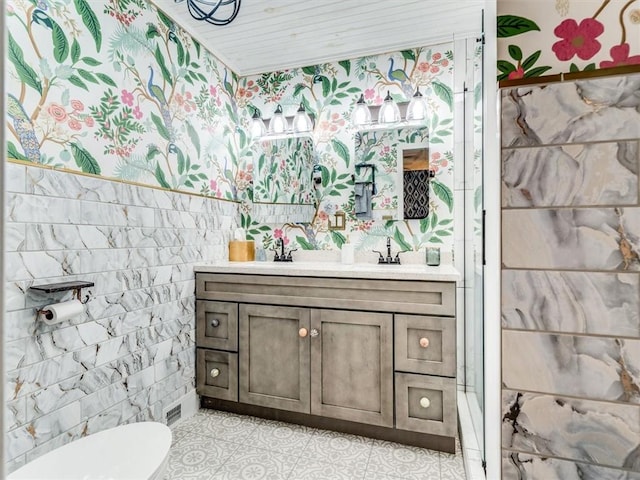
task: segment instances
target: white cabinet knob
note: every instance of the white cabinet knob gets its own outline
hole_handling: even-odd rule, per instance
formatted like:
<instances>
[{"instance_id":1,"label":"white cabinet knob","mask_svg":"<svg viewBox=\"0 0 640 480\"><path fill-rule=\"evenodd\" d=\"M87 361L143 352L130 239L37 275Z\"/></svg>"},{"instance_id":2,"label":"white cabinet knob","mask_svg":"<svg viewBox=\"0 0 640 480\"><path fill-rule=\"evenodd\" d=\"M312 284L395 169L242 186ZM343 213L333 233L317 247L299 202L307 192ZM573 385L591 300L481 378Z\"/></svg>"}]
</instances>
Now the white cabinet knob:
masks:
<instances>
[{"instance_id":1,"label":"white cabinet knob","mask_svg":"<svg viewBox=\"0 0 640 480\"><path fill-rule=\"evenodd\" d=\"M216 377L220 375L220 370L217 368L213 368L210 372L211 377L215 378Z\"/></svg>"},{"instance_id":2,"label":"white cabinet knob","mask_svg":"<svg viewBox=\"0 0 640 480\"><path fill-rule=\"evenodd\" d=\"M220 321L217 319L213 319L211 322L211 326L215 328L219 326L220 325Z\"/></svg>"},{"instance_id":3,"label":"white cabinet knob","mask_svg":"<svg viewBox=\"0 0 640 480\"><path fill-rule=\"evenodd\" d=\"M429 346L430 342L428 338L426 337L422 337L419 341L420 347L425 348L426 348Z\"/></svg>"},{"instance_id":4,"label":"white cabinet knob","mask_svg":"<svg viewBox=\"0 0 640 480\"><path fill-rule=\"evenodd\" d=\"M299 337L304 338L308 335L308 331L305 327L299 329Z\"/></svg>"},{"instance_id":5,"label":"white cabinet knob","mask_svg":"<svg viewBox=\"0 0 640 480\"><path fill-rule=\"evenodd\" d=\"M427 397L424 397L420 398L420 406L423 408L429 408L431 402L430 401Z\"/></svg>"}]
</instances>

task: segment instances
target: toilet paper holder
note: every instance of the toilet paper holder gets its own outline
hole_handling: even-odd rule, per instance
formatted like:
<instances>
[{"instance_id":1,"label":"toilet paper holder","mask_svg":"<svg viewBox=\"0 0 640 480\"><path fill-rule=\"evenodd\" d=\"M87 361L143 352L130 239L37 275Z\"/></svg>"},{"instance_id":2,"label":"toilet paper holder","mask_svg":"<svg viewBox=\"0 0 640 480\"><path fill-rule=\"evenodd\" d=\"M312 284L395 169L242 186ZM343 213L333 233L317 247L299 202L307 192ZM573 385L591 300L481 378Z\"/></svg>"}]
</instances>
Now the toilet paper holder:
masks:
<instances>
[{"instance_id":1,"label":"toilet paper holder","mask_svg":"<svg viewBox=\"0 0 640 480\"><path fill-rule=\"evenodd\" d=\"M81 297L81 289L91 287L95 285L94 282L84 281L68 281L66 282L60 282L49 284L35 286L31 286L30 289L41 293L52 293L73 290L74 298L83 303ZM39 314L46 313L46 310L39 309L37 312Z\"/></svg>"}]
</instances>

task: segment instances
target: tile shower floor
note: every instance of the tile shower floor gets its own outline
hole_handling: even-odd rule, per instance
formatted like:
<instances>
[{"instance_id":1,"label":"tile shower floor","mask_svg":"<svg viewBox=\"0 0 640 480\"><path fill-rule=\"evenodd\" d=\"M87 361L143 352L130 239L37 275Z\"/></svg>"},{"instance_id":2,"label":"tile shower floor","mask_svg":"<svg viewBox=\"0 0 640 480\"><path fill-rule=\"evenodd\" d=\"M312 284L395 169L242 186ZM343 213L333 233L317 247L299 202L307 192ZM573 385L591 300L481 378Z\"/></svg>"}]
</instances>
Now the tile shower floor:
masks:
<instances>
[{"instance_id":1,"label":"tile shower floor","mask_svg":"<svg viewBox=\"0 0 640 480\"><path fill-rule=\"evenodd\" d=\"M356 436L212 410L202 409L194 416L179 423L173 429L174 438L165 480L204 479L254 480L263 479L277 480L284 479L324 480L345 479L389 480L393 479L448 480L465 480L465 475L462 455L457 441L455 455Z\"/></svg>"}]
</instances>

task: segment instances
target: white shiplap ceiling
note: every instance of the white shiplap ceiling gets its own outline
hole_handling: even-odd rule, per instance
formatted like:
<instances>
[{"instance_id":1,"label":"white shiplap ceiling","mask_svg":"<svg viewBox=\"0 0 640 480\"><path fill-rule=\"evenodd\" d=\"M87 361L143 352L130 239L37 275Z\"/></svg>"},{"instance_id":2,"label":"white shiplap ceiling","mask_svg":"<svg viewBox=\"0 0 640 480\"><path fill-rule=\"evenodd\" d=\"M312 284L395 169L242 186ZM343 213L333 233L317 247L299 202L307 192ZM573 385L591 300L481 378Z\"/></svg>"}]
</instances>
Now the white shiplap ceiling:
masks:
<instances>
[{"instance_id":1,"label":"white shiplap ceiling","mask_svg":"<svg viewBox=\"0 0 640 480\"><path fill-rule=\"evenodd\" d=\"M243 0L237 18L228 26L216 26L191 18L186 2L178 3L173 0L151 0L154 4L169 16L236 73L242 76L322 63L441 43L478 34L481 30L482 9L486 0Z\"/></svg>"}]
</instances>

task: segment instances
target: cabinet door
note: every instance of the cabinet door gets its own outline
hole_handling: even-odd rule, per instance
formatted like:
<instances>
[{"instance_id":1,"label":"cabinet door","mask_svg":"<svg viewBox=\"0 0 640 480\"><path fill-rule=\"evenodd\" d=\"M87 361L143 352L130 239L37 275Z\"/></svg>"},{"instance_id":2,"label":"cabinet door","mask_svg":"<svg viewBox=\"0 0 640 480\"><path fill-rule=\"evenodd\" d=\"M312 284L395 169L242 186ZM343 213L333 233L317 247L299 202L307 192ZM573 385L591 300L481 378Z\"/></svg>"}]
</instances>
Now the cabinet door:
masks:
<instances>
[{"instance_id":1,"label":"cabinet door","mask_svg":"<svg viewBox=\"0 0 640 480\"><path fill-rule=\"evenodd\" d=\"M309 327L309 310L302 308L241 304L239 308L240 340L239 350L240 354L239 395L240 402L304 413L310 413L309 349L309 338L307 334Z\"/></svg>"},{"instance_id":2,"label":"cabinet door","mask_svg":"<svg viewBox=\"0 0 640 480\"><path fill-rule=\"evenodd\" d=\"M313 414L375 425L393 427L392 319L392 315L388 314L334 310L311 310L311 410Z\"/></svg>"}]
</instances>

